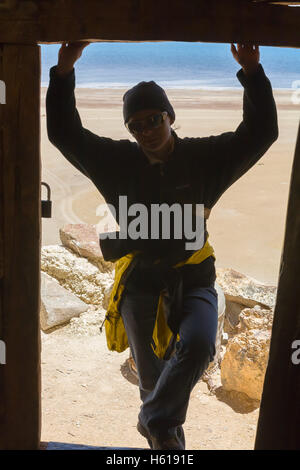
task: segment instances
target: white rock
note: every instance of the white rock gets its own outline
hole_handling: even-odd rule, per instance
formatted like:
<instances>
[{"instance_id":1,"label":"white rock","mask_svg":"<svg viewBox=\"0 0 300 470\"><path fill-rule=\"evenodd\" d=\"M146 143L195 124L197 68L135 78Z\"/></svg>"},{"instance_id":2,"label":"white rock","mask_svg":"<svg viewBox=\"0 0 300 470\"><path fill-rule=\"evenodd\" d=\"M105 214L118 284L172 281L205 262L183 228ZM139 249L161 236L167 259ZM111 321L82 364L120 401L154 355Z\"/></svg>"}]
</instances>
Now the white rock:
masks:
<instances>
[{"instance_id":1,"label":"white rock","mask_svg":"<svg viewBox=\"0 0 300 470\"><path fill-rule=\"evenodd\" d=\"M101 306L104 298L104 292L113 281L114 277L114 271L106 272L99 271L99 268L85 258L80 257L64 246L58 245L48 245L41 248L41 269L52 277L58 280L60 285L71 291L83 301L89 304Z\"/></svg>"},{"instance_id":2,"label":"white rock","mask_svg":"<svg viewBox=\"0 0 300 470\"><path fill-rule=\"evenodd\" d=\"M237 327L240 321L240 313L247 307L253 308L256 306L272 311L274 307L276 299L277 287L275 286L263 284L259 281L232 269L228 268L216 268L217 280L224 292L226 300L226 309L224 323L224 332L228 334L229 339L233 337L238 332Z\"/></svg>"},{"instance_id":3,"label":"white rock","mask_svg":"<svg viewBox=\"0 0 300 470\"><path fill-rule=\"evenodd\" d=\"M276 300L277 288L276 286L264 284L257 280L249 276L243 274L230 268L217 268L216 271L217 277L217 281L223 290L227 300L234 301L248 307L253 307L257 304L259 304L263 307L273 308Z\"/></svg>"},{"instance_id":4,"label":"white rock","mask_svg":"<svg viewBox=\"0 0 300 470\"><path fill-rule=\"evenodd\" d=\"M75 336L96 336L100 334L99 328L104 319L105 315L105 310L101 308L98 309L92 306L88 311L83 313L77 318L71 318L69 326L69 333Z\"/></svg>"},{"instance_id":5,"label":"white rock","mask_svg":"<svg viewBox=\"0 0 300 470\"><path fill-rule=\"evenodd\" d=\"M65 324L72 318L87 310L88 309L88 305L73 294L65 289L54 279L45 273L41 272L41 305L40 318L41 328L45 331L59 325Z\"/></svg>"}]
</instances>

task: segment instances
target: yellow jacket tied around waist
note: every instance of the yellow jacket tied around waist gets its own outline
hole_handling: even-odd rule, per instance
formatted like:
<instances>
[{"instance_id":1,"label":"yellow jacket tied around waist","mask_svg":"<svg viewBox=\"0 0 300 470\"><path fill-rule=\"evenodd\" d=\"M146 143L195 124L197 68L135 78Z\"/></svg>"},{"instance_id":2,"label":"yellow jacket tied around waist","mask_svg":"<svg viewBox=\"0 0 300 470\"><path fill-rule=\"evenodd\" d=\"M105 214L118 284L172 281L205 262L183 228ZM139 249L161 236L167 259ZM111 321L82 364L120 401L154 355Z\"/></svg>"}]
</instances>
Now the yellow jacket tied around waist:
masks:
<instances>
[{"instance_id":1,"label":"yellow jacket tied around waist","mask_svg":"<svg viewBox=\"0 0 300 470\"><path fill-rule=\"evenodd\" d=\"M117 261L115 267L115 277L112 291L110 297L107 311L105 319L105 330L108 349L112 351L122 352L129 347L128 340L123 321L119 310L119 306L121 301L125 286L121 281L123 277L126 273L138 252L134 251L124 256ZM173 337L173 334L167 323L164 313L163 302L163 293L161 292L159 298L154 329L152 337L155 348L151 345L157 357L163 359ZM216 259L213 248L207 240L202 248L194 253L187 259L178 263L173 266L175 268L188 264L198 264L202 262L211 255ZM179 339L179 334L176 338Z\"/></svg>"}]
</instances>

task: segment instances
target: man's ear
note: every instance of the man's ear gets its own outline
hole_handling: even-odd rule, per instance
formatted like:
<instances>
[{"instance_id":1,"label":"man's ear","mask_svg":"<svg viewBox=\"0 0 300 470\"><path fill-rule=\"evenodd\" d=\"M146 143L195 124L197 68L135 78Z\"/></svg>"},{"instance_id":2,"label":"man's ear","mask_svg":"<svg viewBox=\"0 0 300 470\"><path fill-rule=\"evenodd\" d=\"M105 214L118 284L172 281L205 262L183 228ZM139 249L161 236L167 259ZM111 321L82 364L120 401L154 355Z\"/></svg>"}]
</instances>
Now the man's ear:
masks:
<instances>
[{"instance_id":1,"label":"man's ear","mask_svg":"<svg viewBox=\"0 0 300 470\"><path fill-rule=\"evenodd\" d=\"M172 126L175 121L174 117L173 119L168 113L169 120L170 122L170 126Z\"/></svg>"}]
</instances>

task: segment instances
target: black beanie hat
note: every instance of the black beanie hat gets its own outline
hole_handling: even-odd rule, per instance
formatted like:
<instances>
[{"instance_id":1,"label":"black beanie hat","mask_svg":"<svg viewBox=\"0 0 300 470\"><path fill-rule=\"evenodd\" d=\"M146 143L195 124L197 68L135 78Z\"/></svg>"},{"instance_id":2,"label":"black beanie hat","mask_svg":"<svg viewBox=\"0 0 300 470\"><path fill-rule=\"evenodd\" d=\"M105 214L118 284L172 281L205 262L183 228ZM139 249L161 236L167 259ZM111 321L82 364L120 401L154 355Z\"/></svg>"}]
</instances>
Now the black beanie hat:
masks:
<instances>
[{"instance_id":1,"label":"black beanie hat","mask_svg":"<svg viewBox=\"0 0 300 470\"><path fill-rule=\"evenodd\" d=\"M147 109L158 109L162 111L167 111L171 119L175 120L175 113L173 108L169 101L167 96L164 90L158 85L153 81L146 82L142 81L132 88L125 93L123 97L123 110L124 122L126 123L129 119L135 112Z\"/></svg>"}]
</instances>

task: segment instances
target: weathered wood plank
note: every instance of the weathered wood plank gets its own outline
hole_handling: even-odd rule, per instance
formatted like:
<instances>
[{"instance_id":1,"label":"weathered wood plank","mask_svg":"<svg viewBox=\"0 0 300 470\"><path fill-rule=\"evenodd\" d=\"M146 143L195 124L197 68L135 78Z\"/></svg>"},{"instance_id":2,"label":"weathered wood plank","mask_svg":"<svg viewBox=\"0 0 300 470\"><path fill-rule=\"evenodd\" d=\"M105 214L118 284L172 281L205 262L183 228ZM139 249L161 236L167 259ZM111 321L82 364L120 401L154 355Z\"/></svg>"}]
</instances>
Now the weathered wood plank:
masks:
<instances>
[{"instance_id":1,"label":"weathered wood plank","mask_svg":"<svg viewBox=\"0 0 300 470\"><path fill-rule=\"evenodd\" d=\"M299 125L298 136L293 165L291 179L283 250L281 260L278 288L272 332L268 366L266 372L259 417L255 449L281 449L285 450L300 449L300 435L299 431L300 415L300 364L296 362L300 355L295 353L293 361L291 356L296 352L294 340L300 341L300 298L299 294L300 276L300 167L300 123Z\"/></svg>"},{"instance_id":2,"label":"weathered wood plank","mask_svg":"<svg viewBox=\"0 0 300 470\"><path fill-rule=\"evenodd\" d=\"M83 1L71 0L27 0L19 1L7 0L0 4L0 42L9 43L53 43L70 40L87 39L94 41L100 40L137 41L160 41L169 40L178 41L229 42L250 42L254 44L293 47L300 47L299 25L300 21L300 9L283 6L237 0L166 0L158 3L147 0L87 0Z\"/></svg>"},{"instance_id":3,"label":"weathered wood plank","mask_svg":"<svg viewBox=\"0 0 300 470\"><path fill-rule=\"evenodd\" d=\"M251 1L254 3L267 3L279 5L292 5L290 6L300 5L300 1L290 1L272 0L248 0Z\"/></svg>"},{"instance_id":4,"label":"weathered wood plank","mask_svg":"<svg viewBox=\"0 0 300 470\"><path fill-rule=\"evenodd\" d=\"M3 131L2 127L3 117L3 104L0 104L0 341L3 341L2 335L3 303L3 287L4 265L4 257L3 228L4 224L3 209L4 205L3 184ZM4 406L2 397L1 392L2 386L4 379L4 363L3 365L0 360L0 429L4 420ZM2 47L0 44L0 80L2 76Z\"/></svg>"},{"instance_id":5,"label":"weathered wood plank","mask_svg":"<svg viewBox=\"0 0 300 470\"><path fill-rule=\"evenodd\" d=\"M40 329L39 320L40 298L40 130L39 122L40 106L40 46L26 46L2 45L2 56L0 76L6 85L6 104L1 105L1 120L0 193L1 238L3 242L3 276L1 283L0 337L6 343L6 364L1 366L1 385L0 389L1 417L0 449L38 449L40 437Z\"/></svg>"},{"instance_id":6,"label":"weathered wood plank","mask_svg":"<svg viewBox=\"0 0 300 470\"><path fill-rule=\"evenodd\" d=\"M67 443L55 442L42 442L41 445L40 450L96 450L96 451L100 450L109 451L116 450L120 451L129 450L133 451L140 450L150 450L150 448L146 449L147 448L121 447L103 447L78 444Z\"/></svg>"}]
</instances>

